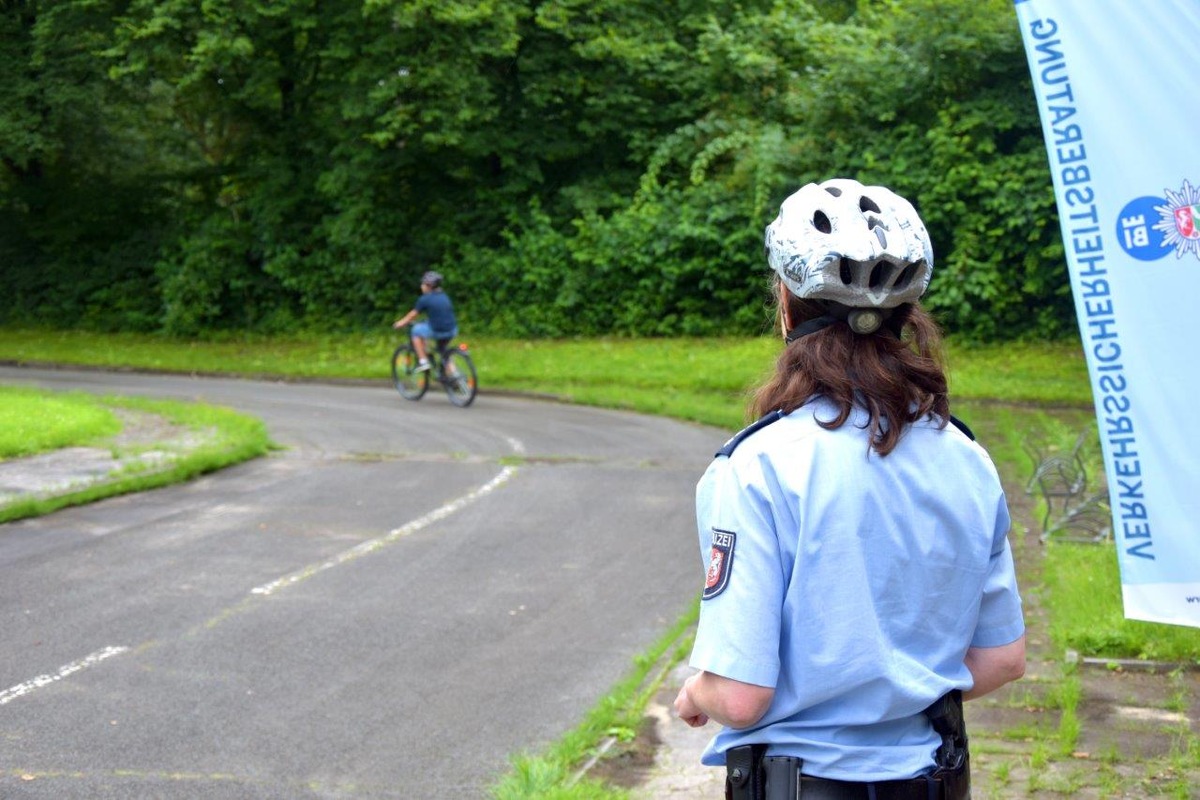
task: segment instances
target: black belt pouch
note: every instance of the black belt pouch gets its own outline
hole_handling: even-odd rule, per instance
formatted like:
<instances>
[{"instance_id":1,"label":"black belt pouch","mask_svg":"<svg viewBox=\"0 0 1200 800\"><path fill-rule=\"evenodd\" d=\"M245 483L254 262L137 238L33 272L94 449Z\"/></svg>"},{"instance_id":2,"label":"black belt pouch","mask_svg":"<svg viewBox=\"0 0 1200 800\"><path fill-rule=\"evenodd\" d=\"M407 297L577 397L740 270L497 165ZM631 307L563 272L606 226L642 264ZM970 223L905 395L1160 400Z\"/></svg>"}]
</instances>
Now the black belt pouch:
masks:
<instances>
[{"instance_id":1,"label":"black belt pouch","mask_svg":"<svg viewBox=\"0 0 1200 800\"><path fill-rule=\"evenodd\" d=\"M799 758L784 756L763 757L762 766L765 785L765 800L798 800L800 789L800 769L803 762Z\"/></svg>"}]
</instances>

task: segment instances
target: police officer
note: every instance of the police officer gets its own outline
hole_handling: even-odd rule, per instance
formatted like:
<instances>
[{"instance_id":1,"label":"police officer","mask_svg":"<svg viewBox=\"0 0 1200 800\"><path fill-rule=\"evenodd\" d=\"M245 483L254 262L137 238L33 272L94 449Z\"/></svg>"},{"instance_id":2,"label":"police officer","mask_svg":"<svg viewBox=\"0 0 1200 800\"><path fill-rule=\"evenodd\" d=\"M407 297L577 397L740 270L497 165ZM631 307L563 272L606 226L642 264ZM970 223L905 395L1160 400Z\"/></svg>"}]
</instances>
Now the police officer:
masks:
<instances>
[{"instance_id":1,"label":"police officer","mask_svg":"<svg viewBox=\"0 0 1200 800\"><path fill-rule=\"evenodd\" d=\"M697 486L698 531L706 575L691 665L700 671L687 680L675 700L676 712L692 727L714 720L723 725L701 758L705 765L727 765L727 797L852 798L969 798L969 774L960 700L978 697L1024 675L1024 625L1007 533L1011 521L995 467L964 425L951 417L936 325L917 303L930 281L934 257L927 232L912 205L886 188L839 179L805 186L786 200L765 235L785 349L751 405L759 420L725 444Z\"/></svg>"}]
</instances>

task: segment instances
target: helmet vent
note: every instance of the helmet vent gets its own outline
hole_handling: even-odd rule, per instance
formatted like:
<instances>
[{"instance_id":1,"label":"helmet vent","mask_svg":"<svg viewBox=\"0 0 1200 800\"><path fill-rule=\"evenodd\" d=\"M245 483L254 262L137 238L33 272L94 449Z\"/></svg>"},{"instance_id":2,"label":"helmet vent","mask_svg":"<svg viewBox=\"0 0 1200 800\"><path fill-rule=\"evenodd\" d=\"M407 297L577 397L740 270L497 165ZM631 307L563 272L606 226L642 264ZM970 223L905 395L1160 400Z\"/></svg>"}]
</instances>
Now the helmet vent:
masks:
<instances>
[{"instance_id":1,"label":"helmet vent","mask_svg":"<svg viewBox=\"0 0 1200 800\"><path fill-rule=\"evenodd\" d=\"M848 286L852 284L853 280L853 272L850 261L844 257L840 261L839 277L842 283Z\"/></svg>"},{"instance_id":2,"label":"helmet vent","mask_svg":"<svg viewBox=\"0 0 1200 800\"><path fill-rule=\"evenodd\" d=\"M887 242L886 235L882 227L874 227L874 231L877 239L881 247L887 249Z\"/></svg>"},{"instance_id":3,"label":"helmet vent","mask_svg":"<svg viewBox=\"0 0 1200 800\"><path fill-rule=\"evenodd\" d=\"M905 289L912 281L918 270L922 266L923 262L919 262L909 265L901 271L894 283L892 288L897 291Z\"/></svg>"},{"instance_id":4,"label":"helmet vent","mask_svg":"<svg viewBox=\"0 0 1200 800\"><path fill-rule=\"evenodd\" d=\"M878 214L882 213L881 208L872 200L868 197L862 196L859 203L860 210L865 213L869 211Z\"/></svg>"},{"instance_id":5,"label":"helmet vent","mask_svg":"<svg viewBox=\"0 0 1200 800\"><path fill-rule=\"evenodd\" d=\"M814 213L813 224L820 232L827 234L831 233L832 229L832 225L830 220L824 212L818 210Z\"/></svg>"},{"instance_id":6,"label":"helmet vent","mask_svg":"<svg viewBox=\"0 0 1200 800\"><path fill-rule=\"evenodd\" d=\"M836 187L828 186L825 189L829 194L835 197L840 197L842 194L842 190Z\"/></svg>"},{"instance_id":7,"label":"helmet vent","mask_svg":"<svg viewBox=\"0 0 1200 800\"><path fill-rule=\"evenodd\" d=\"M886 261L878 261L872 269L869 278L868 285L870 289L877 289L885 283L886 277L890 272L889 265Z\"/></svg>"}]
</instances>

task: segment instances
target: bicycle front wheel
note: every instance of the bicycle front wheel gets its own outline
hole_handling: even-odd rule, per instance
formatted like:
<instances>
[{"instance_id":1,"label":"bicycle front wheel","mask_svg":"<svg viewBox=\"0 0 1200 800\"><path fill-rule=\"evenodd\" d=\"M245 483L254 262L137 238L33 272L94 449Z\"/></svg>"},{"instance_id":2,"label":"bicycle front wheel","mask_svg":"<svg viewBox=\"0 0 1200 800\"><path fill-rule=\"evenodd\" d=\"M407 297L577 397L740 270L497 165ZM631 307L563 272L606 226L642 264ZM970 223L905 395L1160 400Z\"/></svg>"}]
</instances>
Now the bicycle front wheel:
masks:
<instances>
[{"instance_id":1,"label":"bicycle front wheel","mask_svg":"<svg viewBox=\"0 0 1200 800\"><path fill-rule=\"evenodd\" d=\"M392 374L395 387L402 396L409 400L419 400L425 393L428 387L429 375L428 371L416 372L418 361L416 353L410 342L397 347L392 357Z\"/></svg>"},{"instance_id":2,"label":"bicycle front wheel","mask_svg":"<svg viewBox=\"0 0 1200 800\"><path fill-rule=\"evenodd\" d=\"M444 373L443 382L449 398L454 405L461 407L469 406L475 398L477 391L477 376L475 367L471 358L467 352L462 350L451 350L446 353L444 360Z\"/></svg>"}]
</instances>

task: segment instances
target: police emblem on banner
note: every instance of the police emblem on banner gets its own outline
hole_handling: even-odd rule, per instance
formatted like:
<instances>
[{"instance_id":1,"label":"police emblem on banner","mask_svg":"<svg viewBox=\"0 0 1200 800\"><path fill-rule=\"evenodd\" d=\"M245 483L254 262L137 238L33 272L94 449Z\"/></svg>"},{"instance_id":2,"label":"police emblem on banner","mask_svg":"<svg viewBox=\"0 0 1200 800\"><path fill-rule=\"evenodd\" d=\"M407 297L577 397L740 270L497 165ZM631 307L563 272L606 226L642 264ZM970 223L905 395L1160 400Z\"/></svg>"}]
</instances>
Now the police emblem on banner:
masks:
<instances>
[{"instance_id":1,"label":"police emblem on banner","mask_svg":"<svg viewBox=\"0 0 1200 800\"><path fill-rule=\"evenodd\" d=\"M1117 235L1122 248L1132 257L1145 261L1158 260L1173 251L1178 259L1189 253L1200 260L1200 190L1185 179L1179 192L1165 190L1166 197L1147 196L1138 198L1126 204L1118 218Z\"/></svg>"},{"instance_id":2,"label":"police emblem on banner","mask_svg":"<svg viewBox=\"0 0 1200 800\"><path fill-rule=\"evenodd\" d=\"M706 600L719 595L726 587L729 580L733 558L736 533L713 528L710 560L706 576L706 582L702 597Z\"/></svg>"}]
</instances>

